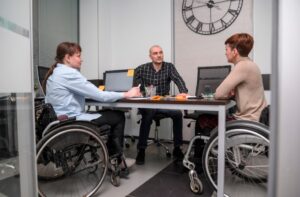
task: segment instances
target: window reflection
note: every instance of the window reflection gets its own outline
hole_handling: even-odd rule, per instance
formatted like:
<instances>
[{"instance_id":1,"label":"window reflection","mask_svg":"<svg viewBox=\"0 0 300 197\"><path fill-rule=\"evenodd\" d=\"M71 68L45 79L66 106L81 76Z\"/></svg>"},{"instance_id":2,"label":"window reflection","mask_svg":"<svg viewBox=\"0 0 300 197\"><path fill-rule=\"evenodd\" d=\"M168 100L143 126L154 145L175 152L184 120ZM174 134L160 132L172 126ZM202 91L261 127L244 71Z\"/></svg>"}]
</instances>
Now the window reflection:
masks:
<instances>
[{"instance_id":1,"label":"window reflection","mask_svg":"<svg viewBox=\"0 0 300 197\"><path fill-rule=\"evenodd\" d=\"M20 191L19 168L18 149L17 130L17 124L16 101L16 94L12 93L13 94L5 94L1 93L0 96L0 196L20 196Z\"/></svg>"}]
</instances>

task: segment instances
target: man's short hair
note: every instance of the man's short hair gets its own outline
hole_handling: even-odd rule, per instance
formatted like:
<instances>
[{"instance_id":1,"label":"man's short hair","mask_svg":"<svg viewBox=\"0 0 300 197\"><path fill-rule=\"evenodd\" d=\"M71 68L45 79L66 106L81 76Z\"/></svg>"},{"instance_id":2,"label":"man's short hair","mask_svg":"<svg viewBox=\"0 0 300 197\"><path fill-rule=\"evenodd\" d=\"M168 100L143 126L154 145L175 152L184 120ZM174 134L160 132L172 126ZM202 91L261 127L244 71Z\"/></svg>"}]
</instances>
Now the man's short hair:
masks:
<instances>
[{"instance_id":1,"label":"man's short hair","mask_svg":"<svg viewBox=\"0 0 300 197\"><path fill-rule=\"evenodd\" d=\"M253 47L254 41L252 36L246 33L239 33L235 34L230 37L225 41L225 46L227 43L230 47L232 49L236 48L239 53L240 56L247 57L250 52L251 51Z\"/></svg>"},{"instance_id":2,"label":"man's short hair","mask_svg":"<svg viewBox=\"0 0 300 197\"><path fill-rule=\"evenodd\" d=\"M151 54L153 48L157 48L155 47L162 49L161 46L157 45L152 45L154 46L151 46L149 50L149 54Z\"/></svg>"}]
</instances>

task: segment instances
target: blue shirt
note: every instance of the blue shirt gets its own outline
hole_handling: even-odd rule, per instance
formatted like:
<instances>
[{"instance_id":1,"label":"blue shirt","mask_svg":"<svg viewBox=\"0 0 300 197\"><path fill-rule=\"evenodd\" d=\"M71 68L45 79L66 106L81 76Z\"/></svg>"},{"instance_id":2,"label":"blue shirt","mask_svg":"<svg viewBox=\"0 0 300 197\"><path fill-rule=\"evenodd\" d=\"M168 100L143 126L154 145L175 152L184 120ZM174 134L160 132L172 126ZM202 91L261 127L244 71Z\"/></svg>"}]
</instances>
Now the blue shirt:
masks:
<instances>
[{"instance_id":1,"label":"blue shirt","mask_svg":"<svg viewBox=\"0 0 300 197\"><path fill-rule=\"evenodd\" d=\"M100 114L91 114L85 113L85 98L87 97L96 100L100 102L113 102L124 97L123 93L111 92L105 91L101 91L94 85L87 80L78 70L63 64L57 64L57 66L54 70L52 75L48 78L46 88L46 96L45 100L47 103L51 103L57 115L58 116L62 115L66 115L69 117L76 117L77 120L92 120L97 118L101 116Z\"/></svg>"}]
</instances>

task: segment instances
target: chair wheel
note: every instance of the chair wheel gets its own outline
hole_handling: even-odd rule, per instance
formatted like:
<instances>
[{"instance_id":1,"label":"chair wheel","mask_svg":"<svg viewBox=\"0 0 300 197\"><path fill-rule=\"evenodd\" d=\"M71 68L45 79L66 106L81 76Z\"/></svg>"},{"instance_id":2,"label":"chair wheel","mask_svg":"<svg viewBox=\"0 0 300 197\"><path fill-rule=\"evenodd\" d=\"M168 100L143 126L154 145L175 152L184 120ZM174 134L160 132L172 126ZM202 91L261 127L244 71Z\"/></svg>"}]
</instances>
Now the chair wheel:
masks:
<instances>
[{"instance_id":1,"label":"chair wheel","mask_svg":"<svg viewBox=\"0 0 300 197\"><path fill-rule=\"evenodd\" d=\"M171 157L171 153L169 152L167 152L166 155L169 159Z\"/></svg>"},{"instance_id":2,"label":"chair wheel","mask_svg":"<svg viewBox=\"0 0 300 197\"><path fill-rule=\"evenodd\" d=\"M194 176L193 181L190 182L190 188L193 193L200 194L203 192L203 187L202 183L199 178L195 177Z\"/></svg>"},{"instance_id":3,"label":"chair wheel","mask_svg":"<svg viewBox=\"0 0 300 197\"><path fill-rule=\"evenodd\" d=\"M111 174L110 178L112 179L110 180L112 184L113 185L117 187L120 186L120 176L119 175Z\"/></svg>"}]
</instances>

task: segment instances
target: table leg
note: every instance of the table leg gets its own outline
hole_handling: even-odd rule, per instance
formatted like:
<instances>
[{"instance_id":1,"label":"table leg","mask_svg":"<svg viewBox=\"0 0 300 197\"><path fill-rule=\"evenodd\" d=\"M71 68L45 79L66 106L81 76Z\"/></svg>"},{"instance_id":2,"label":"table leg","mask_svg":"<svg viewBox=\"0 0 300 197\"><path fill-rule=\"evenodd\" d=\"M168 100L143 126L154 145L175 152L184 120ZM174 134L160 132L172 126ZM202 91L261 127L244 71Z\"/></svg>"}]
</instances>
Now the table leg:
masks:
<instances>
[{"instance_id":1,"label":"table leg","mask_svg":"<svg viewBox=\"0 0 300 197\"><path fill-rule=\"evenodd\" d=\"M217 175L218 181L218 187L217 196L219 197L223 197L224 195L224 180L225 172L224 174L225 164L225 140L226 120L226 113L225 106L219 106L218 117L218 177Z\"/></svg>"}]
</instances>

